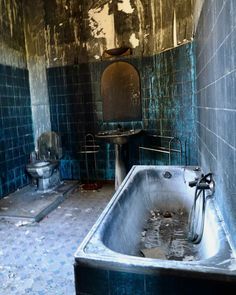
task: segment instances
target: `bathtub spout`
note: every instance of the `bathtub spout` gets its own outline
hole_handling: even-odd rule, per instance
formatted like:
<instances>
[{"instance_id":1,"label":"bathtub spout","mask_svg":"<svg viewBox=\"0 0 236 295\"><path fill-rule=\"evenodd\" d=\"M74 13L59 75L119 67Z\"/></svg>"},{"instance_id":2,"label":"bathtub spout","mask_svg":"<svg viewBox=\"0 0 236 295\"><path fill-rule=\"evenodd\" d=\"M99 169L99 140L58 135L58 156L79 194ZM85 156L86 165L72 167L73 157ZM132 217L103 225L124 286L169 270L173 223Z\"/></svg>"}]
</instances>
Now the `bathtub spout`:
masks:
<instances>
[{"instance_id":1,"label":"bathtub spout","mask_svg":"<svg viewBox=\"0 0 236 295\"><path fill-rule=\"evenodd\" d=\"M193 181L189 182L189 186L192 187L196 186L195 193L194 201L189 217L189 232L188 237L190 241L196 244L200 243L200 242L202 238L204 229L205 213L206 203L207 199L213 195L215 190L215 183L212 176L212 173L207 173L209 174L203 175L200 179L196 179ZM207 195L206 195L205 191L210 189L211 193Z\"/></svg>"},{"instance_id":2,"label":"bathtub spout","mask_svg":"<svg viewBox=\"0 0 236 295\"><path fill-rule=\"evenodd\" d=\"M190 187L195 187L197 185L199 178L195 178L195 180L194 181L190 181L189 184Z\"/></svg>"}]
</instances>

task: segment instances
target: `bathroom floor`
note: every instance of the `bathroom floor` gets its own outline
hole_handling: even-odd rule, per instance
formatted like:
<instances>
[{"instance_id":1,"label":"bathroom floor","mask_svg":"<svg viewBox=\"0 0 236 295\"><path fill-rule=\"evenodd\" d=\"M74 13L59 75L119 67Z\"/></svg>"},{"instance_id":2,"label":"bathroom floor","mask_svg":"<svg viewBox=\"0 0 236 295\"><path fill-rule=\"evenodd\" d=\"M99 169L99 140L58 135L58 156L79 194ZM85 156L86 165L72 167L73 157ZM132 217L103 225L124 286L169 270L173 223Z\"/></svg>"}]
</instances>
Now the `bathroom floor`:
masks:
<instances>
[{"instance_id":1,"label":"bathroom floor","mask_svg":"<svg viewBox=\"0 0 236 295\"><path fill-rule=\"evenodd\" d=\"M24 225L20 225L18 220L10 219L0 218L0 294L15 295L22 295L26 294L39 295L56 295L75 294L74 287L74 271L73 273L74 254L78 246L94 223L110 199L114 192L114 185L106 184L98 191L84 191L78 187L73 189L62 203L39 223L32 223Z\"/></svg>"},{"instance_id":2,"label":"bathroom floor","mask_svg":"<svg viewBox=\"0 0 236 295\"><path fill-rule=\"evenodd\" d=\"M71 190L76 186L78 182L74 181L69 181L63 183L53 190L44 193L36 191L36 185L29 185L7 196L0 200L0 217L11 218L19 218L19 221L30 222L34 221L38 222L65 200L67 193Z\"/></svg>"}]
</instances>

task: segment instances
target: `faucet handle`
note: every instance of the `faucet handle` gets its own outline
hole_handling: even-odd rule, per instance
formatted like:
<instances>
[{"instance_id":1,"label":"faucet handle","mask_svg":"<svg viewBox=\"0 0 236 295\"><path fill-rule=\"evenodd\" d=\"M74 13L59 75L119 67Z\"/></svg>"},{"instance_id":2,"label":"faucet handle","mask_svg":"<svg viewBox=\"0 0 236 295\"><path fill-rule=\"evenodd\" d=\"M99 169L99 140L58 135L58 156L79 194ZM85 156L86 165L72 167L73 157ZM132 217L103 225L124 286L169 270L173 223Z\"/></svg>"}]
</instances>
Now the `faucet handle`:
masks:
<instances>
[{"instance_id":1,"label":"faucet handle","mask_svg":"<svg viewBox=\"0 0 236 295\"><path fill-rule=\"evenodd\" d=\"M214 182L212 173L209 173L205 175L202 175L200 179L199 178L195 178L195 180L189 182L189 186L192 187L196 186L197 188L198 189L203 190L207 189L211 190L212 194L215 192L215 182Z\"/></svg>"},{"instance_id":2,"label":"faucet handle","mask_svg":"<svg viewBox=\"0 0 236 295\"><path fill-rule=\"evenodd\" d=\"M204 182L202 183L197 184L197 188L200 189L204 190L205 189L210 189L210 185L208 183Z\"/></svg>"},{"instance_id":3,"label":"faucet handle","mask_svg":"<svg viewBox=\"0 0 236 295\"><path fill-rule=\"evenodd\" d=\"M199 180L199 177L196 177L194 181L190 181L189 184L190 187L192 187L196 186ZM203 174L202 173L201 177L205 176Z\"/></svg>"},{"instance_id":4,"label":"faucet handle","mask_svg":"<svg viewBox=\"0 0 236 295\"><path fill-rule=\"evenodd\" d=\"M195 181L191 181L187 184L191 187L193 187L197 185L198 181L199 180L193 180Z\"/></svg>"}]
</instances>

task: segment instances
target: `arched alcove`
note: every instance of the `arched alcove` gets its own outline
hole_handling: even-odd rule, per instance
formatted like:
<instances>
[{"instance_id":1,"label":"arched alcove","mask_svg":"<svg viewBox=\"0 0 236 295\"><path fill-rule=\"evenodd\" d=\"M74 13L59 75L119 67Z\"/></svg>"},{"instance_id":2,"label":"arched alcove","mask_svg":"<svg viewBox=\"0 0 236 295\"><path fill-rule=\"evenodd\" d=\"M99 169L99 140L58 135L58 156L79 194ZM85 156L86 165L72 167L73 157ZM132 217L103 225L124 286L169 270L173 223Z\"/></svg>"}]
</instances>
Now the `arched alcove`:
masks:
<instances>
[{"instance_id":1,"label":"arched alcove","mask_svg":"<svg viewBox=\"0 0 236 295\"><path fill-rule=\"evenodd\" d=\"M139 74L135 67L130 64L126 62L121 61L117 61L108 66L104 71L102 75L101 82L101 93L103 100L103 121L134 121L141 120L142 118L141 100L140 93L140 79Z\"/></svg>"}]
</instances>

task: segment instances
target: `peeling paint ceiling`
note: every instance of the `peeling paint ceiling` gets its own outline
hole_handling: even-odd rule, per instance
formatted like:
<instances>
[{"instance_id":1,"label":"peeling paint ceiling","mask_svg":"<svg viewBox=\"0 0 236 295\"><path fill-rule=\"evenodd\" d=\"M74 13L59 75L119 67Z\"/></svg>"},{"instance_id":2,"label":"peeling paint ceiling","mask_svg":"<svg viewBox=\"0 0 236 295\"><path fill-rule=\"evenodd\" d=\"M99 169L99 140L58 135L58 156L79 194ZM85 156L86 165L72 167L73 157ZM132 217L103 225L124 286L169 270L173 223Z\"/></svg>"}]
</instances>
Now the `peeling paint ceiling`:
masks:
<instances>
[{"instance_id":1,"label":"peeling paint ceiling","mask_svg":"<svg viewBox=\"0 0 236 295\"><path fill-rule=\"evenodd\" d=\"M107 1L103 0L98 1L90 0L36 0L42 2L45 8L45 27L43 32L46 45L46 51L48 66L62 65L97 60L102 56L104 50L123 46L132 47L134 56L147 55L152 55L191 40L193 35L193 7L195 0L111 0ZM37 22L35 20L35 34L39 34Z\"/></svg>"}]
</instances>

